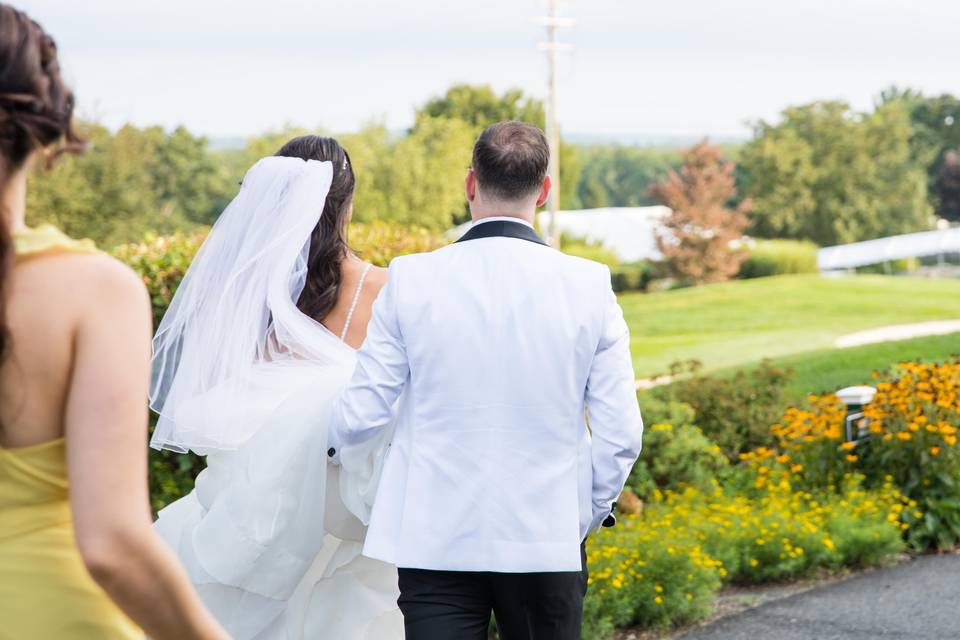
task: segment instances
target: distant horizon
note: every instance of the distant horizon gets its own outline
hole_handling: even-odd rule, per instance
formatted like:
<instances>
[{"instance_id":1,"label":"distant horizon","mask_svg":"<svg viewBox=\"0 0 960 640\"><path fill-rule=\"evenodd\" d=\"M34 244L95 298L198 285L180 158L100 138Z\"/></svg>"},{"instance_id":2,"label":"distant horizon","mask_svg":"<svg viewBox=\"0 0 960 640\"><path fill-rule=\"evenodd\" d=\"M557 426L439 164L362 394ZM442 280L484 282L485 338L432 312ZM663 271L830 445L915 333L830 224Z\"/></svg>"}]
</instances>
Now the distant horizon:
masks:
<instances>
[{"instance_id":1,"label":"distant horizon","mask_svg":"<svg viewBox=\"0 0 960 640\"><path fill-rule=\"evenodd\" d=\"M19 0L14 3L41 23L57 41L65 75L76 91L80 112L115 128L127 122L140 126L156 124L168 129L180 124L209 138L249 137L291 122L338 132L352 132L373 121L397 132L412 125L415 108L457 83L489 84L498 92L515 87L540 100L546 96L546 62L538 46L544 31L530 19L545 12L543 0L486 0L481 6L430 0L399 4L389 0L307 4L294 0L271 0L268 6L252 0L210 1L169 0L162 4L107 0L66 3L61 0ZM573 48L559 57L558 74L560 130L589 137L741 139L750 136L752 122L775 119L788 106L824 100L843 100L856 110L869 110L882 90L894 85L933 95L960 92L954 61L955 24L960 24L960 3L950 0L810 0L804 3L772 3L765 0L687 0L681 3L637 3L630 0L561 1L561 14L576 19L574 27L561 30L560 40Z\"/></svg>"}]
</instances>

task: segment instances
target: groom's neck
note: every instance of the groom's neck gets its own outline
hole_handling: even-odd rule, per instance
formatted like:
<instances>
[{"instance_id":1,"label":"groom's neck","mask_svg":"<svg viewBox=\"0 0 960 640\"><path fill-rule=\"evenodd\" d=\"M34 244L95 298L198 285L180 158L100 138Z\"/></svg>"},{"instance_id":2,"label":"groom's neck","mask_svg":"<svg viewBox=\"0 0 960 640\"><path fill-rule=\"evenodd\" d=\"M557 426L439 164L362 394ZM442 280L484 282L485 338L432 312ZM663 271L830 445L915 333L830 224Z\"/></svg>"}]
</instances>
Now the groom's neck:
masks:
<instances>
[{"instance_id":1,"label":"groom's neck","mask_svg":"<svg viewBox=\"0 0 960 640\"><path fill-rule=\"evenodd\" d=\"M524 221L530 224L534 224L536 208L535 203L522 201L518 202L488 201L480 199L471 203L471 215L474 222L485 218L498 217L505 217L516 218Z\"/></svg>"},{"instance_id":2,"label":"groom's neck","mask_svg":"<svg viewBox=\"0 0 960 640\"><path fill-rule=\"evenodd\" d=\"M534 224L535 213L532 211L528 212L500 211L492 210L481 213L473 212L472 215L472 220L475 222L489 218L495 218L506 217L518 219L532 225Z\"/></svg>"}]
</instances>

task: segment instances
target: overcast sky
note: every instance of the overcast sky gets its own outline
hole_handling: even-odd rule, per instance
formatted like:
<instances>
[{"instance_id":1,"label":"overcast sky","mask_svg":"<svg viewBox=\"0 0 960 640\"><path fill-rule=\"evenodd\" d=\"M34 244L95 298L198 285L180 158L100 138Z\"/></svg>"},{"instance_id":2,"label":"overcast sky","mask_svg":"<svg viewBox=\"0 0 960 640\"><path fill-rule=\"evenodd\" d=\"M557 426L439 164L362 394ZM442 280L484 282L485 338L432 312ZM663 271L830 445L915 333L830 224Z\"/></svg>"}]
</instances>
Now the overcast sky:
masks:
<instances>
[{"instance_id":1,"label":"overcast sky","mask_svg":"<svg viewBox=\"0 0 960 640\"><path fill-rule=\"evenodd\" d=\"M310 0L22 0L14 2L54 34L84 115L98 117L113 127L122 123L178 125L215 137L250 135L288 122L346 133L376 119L397 130L411 124L414 107L456 82L489 83L499 90L515 86L541 97L545 94L545 62L537 47L543 32L530 18L544 12L542 0ZM786 105L836 97L867 109L881 89L895 83L933 93L960 91L956 46L960 4L957 0L579 0L562 4L562 13L578 21L562 35L575 49L560 56L560 122L565 132L734 137L748 133L747 122L775 116Z\"/></svg>"}]
</instances>

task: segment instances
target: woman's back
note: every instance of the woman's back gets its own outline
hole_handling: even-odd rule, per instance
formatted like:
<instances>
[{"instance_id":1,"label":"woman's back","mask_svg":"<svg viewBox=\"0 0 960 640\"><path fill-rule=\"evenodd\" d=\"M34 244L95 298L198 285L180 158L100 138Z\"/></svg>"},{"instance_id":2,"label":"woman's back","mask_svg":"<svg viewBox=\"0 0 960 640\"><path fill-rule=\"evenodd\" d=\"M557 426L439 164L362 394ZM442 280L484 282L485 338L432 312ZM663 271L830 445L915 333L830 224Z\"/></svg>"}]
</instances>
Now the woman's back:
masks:
<instances>
[{"instance_id":1,"label":"woman's back","mask_svg":"<svg viewBox=\"0 0 960 640\"><path fill-rule=\"evenodd\" d=\"M366 336L366 329L372 313L372 305L387 279L387 269L373 267L352 256L344 259L341 267L342 277L341 284L336 303L333 308L321 322L336 336L342 336L344 341L354 349L359 348Z\"/></svg>"},{"instance_id":2,"label":"woman's back","mask_svg":"<svg viewBox=\"0 0 960 640\"><path fill-rule=\"evenodd\" d=\"M97 255L90 244L74 242L50 228L15 231L16 261L8 277L7 328L12 344L0 368L0 523L0 616L5 622L0 637L8 637L135 638L143 635L92 580L76 547L70 502L65 425L73 374L76 331L97 298L90 286L112 279L136 279L106 257Z\"/></svg>"},{"instance_id":3,"label":"woman's back","mask_svg":"<svg viewBox=\"0 0 960 640\"><path fill-rule=\"evenodd\" d=\"M146 450L147 417L145 403L149 375L150 307L143 283L121 263L95 253L90 245L74 242L49 227L25 230L28 172L41 161L50 164L63 151L82 151L83 144L71 125L75 97L61 77L55 41L37 22L7 4L0 4L0 193L0 622L0 638L121 638L143 636L127 618L135 620L150 636L160 639L223 638L223 631L201 606L185 575L150 528Z\"/></svg>"},{"instance_id":4,"label":"woman's back","mask_svg":"<svg viewBox=\"0 0 960 640\"><path fill-rule=\"evenodd\" d=\"M25 229L13 232L18 254L9 276L7 311L7 325L11 341L9 353L0 366L0 446L10 448L31 446L64 437L64 420L74 359L74 340L77 328L89 306L96 302L96 285L104 279L133 280L133 274L123 272L122 267L105 256L97 254L91 244L73 241L49 227L34 230Z\"/></svg>"}]
</instances>

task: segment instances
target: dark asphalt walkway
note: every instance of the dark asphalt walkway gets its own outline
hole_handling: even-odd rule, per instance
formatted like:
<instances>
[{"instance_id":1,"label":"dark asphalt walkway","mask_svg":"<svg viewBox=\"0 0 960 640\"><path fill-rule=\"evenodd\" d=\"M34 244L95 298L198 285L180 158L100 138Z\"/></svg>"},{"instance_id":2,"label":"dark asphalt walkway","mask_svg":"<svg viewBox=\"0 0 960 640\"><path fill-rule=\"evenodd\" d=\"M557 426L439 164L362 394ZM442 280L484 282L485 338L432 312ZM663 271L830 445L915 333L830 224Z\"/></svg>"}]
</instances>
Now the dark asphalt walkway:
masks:
<instances>
[{"instance_id":1,"label":"dark asphalt walkway","mask_svg":"<svg viewBox=\"0 0 960 640\"><path fill-rule=\"evenodd\" d=\"M901 565L871 572L769 603L678 635L676 640L960 640L960 555L924 556Z\"/></svg>"}]
</instances>

